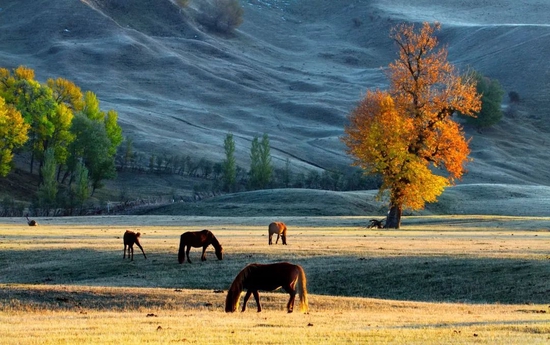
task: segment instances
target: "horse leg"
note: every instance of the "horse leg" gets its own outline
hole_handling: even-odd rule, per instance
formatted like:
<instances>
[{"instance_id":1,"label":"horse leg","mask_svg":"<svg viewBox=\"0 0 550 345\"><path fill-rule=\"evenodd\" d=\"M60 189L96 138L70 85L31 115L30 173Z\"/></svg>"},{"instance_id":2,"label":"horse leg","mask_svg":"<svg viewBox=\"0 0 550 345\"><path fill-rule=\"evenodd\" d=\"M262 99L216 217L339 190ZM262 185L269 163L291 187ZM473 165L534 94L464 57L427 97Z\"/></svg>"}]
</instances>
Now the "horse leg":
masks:
<instances>
[{"instance_id":1,"label":"horse leg","mask_svg":"<svg viewBox=\"0 0 550 345\"><path fill-rule=\"evenodd\" d=\"M247 290L247 294L246 292L243 302L243 306L241 312L244 312L246 310L246 306L249 298L250 298L251 292L252 294L251 290Z\"/></svg>"},{"instance_id":2,"label":"horse leg","mask_svg":"<svg viewBox=\"0 0 550 345\"><path fill-rule=\"evenodd\" d=\"M260 302L258 290L254 290L253 293L254 297L256 301L257 307L257 312L261 312L262 310Z\"/></svg>"},{"instance_id":3,"label":"horse leg","mask_svg":"<svg viewBox=\"0 0 550 345\"><path fill-rule=\"evenodd\" d=\"M129 247L131 251L131 261L133 261L134 252L133 245L129 246ZM129 255L130 257L130 254Z\"/></svg>"},{"instance_id":4,"label":"horse leg","mask_svg":"<svg viewBox=\"0 0 550 345\"><path fill-rule=\"evenodd\" d=\"M268 244L271 245L272 245L272 233L269 233L269 240Z\"/></svg>"},{"instance_id":5,"label":"horse leg","mask_svg":"<svg viewBox=\"0 0 550 345\"><path fill-rule=\"evenodd\" d=\"M294 304L295 302L296 290L292 288L290 286L284 289L288 292L290 296L289 300L287 304L287 309L288 313L292 313L293 311Z\"/></svg>"},{"instance_id":6,"label":"horse leg","mask_svg":"<svg viewBox=\"0 0 550 345\"><path fill-rule=\"evenodd\" d=\"M277 234L276 244L278 244L278 241L280 236L281 235Z\"/></svg>"},{"instance_id":7,"label":"horse leg","mask_svg":"<svg viewBox=\"0 0 550 345\"><path fill-rule=\"evenodd\" d=\"M296 289L297 277L296 277L293 281L288 283L288 285L282 287L290 296L289 300L287 304L287 309L288 313L292 313L295 301L295 298L297 291Z\"/></svg>"},{"instance_id":8,"label":"horse leg","mask_svg":"<svg viewBox=\"0 0 550 345\"><path fill-rule=\"evenodd\" d=\"M280 237L282 237L282 241L283 245L287 245L286 240L286 235L284 234Z\"/></svg>"},{"instance_id":9,"label":"horse leg","mask_svg":"<svg viewBox=\"0 0 550 345\"><path fill-rule=\"evenodd\" d=\"M123 255L123 259L125 259L126 255L127 246L125 243L124 247L123 252L124 250Z\"/></svg>"},{"instance_id":10,"label":"horse leg","mask_svg":"<svg viewBox=\"0 0 550 345\"><path fill-rule=\"evenodd\" d=\"M192 246L188 245L186 251L186 255L189 263L192 263L189 257L189 254L191 247Z\"/></svg>"},{"instance_id":11,"label":"horse leg","mask_svg":"<svg viewBox=\"0 0 550 345\"><path fill-rule=\"evenodd\" d=\"M201 259L201 261L206 261L205 253L207 246L203 246L202 254Z\"/></svg>"}]
</instances>

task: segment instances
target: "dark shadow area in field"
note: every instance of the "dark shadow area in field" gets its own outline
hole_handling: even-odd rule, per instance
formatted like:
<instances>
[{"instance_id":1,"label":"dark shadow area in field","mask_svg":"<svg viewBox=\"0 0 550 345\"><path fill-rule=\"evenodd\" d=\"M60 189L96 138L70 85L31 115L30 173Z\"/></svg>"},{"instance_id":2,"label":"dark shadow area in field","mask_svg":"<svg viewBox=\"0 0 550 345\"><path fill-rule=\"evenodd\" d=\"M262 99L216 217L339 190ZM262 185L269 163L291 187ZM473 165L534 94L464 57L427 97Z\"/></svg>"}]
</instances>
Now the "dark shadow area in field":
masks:
<instances>
[{"instance_id":1,"label":"dark shadow area in field","mask_svg":"<svg viewBox=\"0 0 550 345\"><path fill-rule=\"evenodd\" d=\"M159 291L146 289L140 290L120 288L71 287L63 286L42 286L33 285L28 288L20 286L7 286L0 290L0 307L20 309L24 306L29 309L54 310L107 310L114 311L151 309L155 310L162 309L180 309L184 306L194 309L205 308L222 309L225 295L217 290L192 292L182 295L178 289L168 291L164 290ZM150 313L146 317L154 317L158 315Z\"/></svg>"},{"instance_id":2,"label":"dark shadow area in field","mask_svg":"<svg viewBox=\"0 0 550 345\"><path fill-rule=\"evenodd\" d=\"M309 259L303 264L308 276L310 292L320 294L431 302L500 303L547 303L550 290L550 271L548 267L549 260L530 260L479 258L460 258L445 256L422 257L399 256L368 258L346 257L322 258L323 264L315 264L316 258Z\"/></svg>"},{"instance_id":3,"label":"dark shadow area in field","mask_svg":"<svg viewBox=\"0 0 550 345\"><path fill-rule=\"evenodd\" d=\"M192 263L178 264L176 253L148 253L148 259L136 253L133 262L122 258L122 251L96 251L91 249L79 250L6 251L0 252L0 283L90 286L155 287L182 289L201 289L226 290L238 272L249 263L255 262L264 263L280 261L289 261L304 266L308 281L308 291L314 294L434 302L501 303L547 303L550 290L550 278L549 261L547 257L531 260L483 258L461 258L446 256L403 256L381 257L321 256L310 257L288 253L283 257L260 253L252 255L238 254L228 254L222 262L217 260L212 251L207 250L207 261L200 262L200 250L191 252Z\"/></svg>"},{"instance_id":4,"label":"dark shadow area in field","mask_svg":"<svg viewBox=\"0 0 550 345\"><path fill-rule=\"evenodd\" d=\"M461 228L463 229L482 228L484 232L493 231L498 232L524 230L531 230L543 232L548 232L550 227L550 220L545 217L537 217L531 218L525 217L503 216L484 216L474 215L458 216L457 215L444 217L434 216L412 216L404 217L402 225L405 227L412 226L416 227L425 226L425 230L429 231L434 229L434 227L440 227L436 231L443 231L442 227L449 231L455 231ZM385 229L388 231L392 231L392 229Z\"/></svg>"},{"instance_id":5,"label":"dark shadow area in field","mask_svg":"<svg viewBox=\"0 0 550 345\"><path fill-rule=\"evenodd\" d=\"M228 271L222 261L218 261L213 252L206 250L207 261L201 263L199 250L192 251L190 255L193 263L186 262L180 265L177 260L177 253L148 253L145 247L148 256L146 260L139 249L135 249L133 262L127 258L123 259L123 251L97 251L92 249L4 251L0 253L0 262L5 263L0 269L0 283L43 284L55 285L62 284L100 286L155 287L170 287L191 289L208 288L212 286L217 289L226 288L225 284L218 286L220 272Z\"/></svg>"}]
</instances>

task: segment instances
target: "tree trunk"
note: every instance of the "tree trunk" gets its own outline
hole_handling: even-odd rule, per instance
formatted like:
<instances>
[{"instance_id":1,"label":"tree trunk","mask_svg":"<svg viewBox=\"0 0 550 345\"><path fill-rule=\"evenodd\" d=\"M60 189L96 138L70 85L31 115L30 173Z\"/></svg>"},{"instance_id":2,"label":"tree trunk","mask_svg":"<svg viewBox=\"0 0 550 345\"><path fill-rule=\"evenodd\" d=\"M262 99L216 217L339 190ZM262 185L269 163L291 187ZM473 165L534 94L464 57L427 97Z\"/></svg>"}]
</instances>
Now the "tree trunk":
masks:
<instances>
[{"instance_id":1,"label":"tree trunk","mask_svg":"<svg viewBox=\"0 0 550 345\"><path fill-rule=\"evenodd\" d=\"M402 211L402 207L399 205L391 205L386 219L385 228L390 228L399 229L400 227Z\"/></svg>"}]
</instances>

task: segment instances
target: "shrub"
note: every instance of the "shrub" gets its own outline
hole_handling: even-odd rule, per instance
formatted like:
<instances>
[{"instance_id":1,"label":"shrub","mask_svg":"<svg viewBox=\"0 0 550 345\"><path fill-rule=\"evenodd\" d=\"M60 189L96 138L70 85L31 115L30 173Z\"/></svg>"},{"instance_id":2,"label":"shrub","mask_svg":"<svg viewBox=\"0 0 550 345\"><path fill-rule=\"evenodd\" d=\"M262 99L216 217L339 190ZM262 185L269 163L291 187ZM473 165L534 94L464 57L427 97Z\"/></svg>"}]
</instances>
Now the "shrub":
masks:
<instances>
[{"instance_id":1,"label":"shrub","mask_svg":"<svg viewBox=\"0 0 550 345\"><path fill-rule=\"evenodd\" d=\"M482 105L481 110L477 113L475 117L466 116L466 121L475 126L480 130L485 127L489 127L499 122L502 117L502 113L501 104L504 91L498 81L484 76L480 73L475 71L468 77L472 77L476 80L477 84L476 88L478 93L481 94L481 99Z\"/></svg>"},{"instance_id":2,"label":"shrub","mask_svg":"<svg viewBox=\"0 0 550 345\"><path fill-rule=\"evenodd\" d=\"M515 91L512 91L508 93L510 103L518 103L520 102L520 98L519 94Z\"/></svg>"},{"instance_id":3,"label":"shrub","mask_svg":"<svg viewBox=\"0 0 550 345\"><path fill-rule=\"evenodd\" d=\"M199 12L197 20L203 25L212 30L224 33L228 33L232 31L242 24L243 20L244 9L240 5L239 0L204 0L199 7Z\"/></svg>"},{"instance_id":4,"label":"shrub","mask_svg":"<svg viewBox=\"0 0 550 345\"><path fill-rule=\"evenodd\" d=\"M190 0L175 0L175 3L181 8L186 8L189 4Z\"/></svg>"}]
</instances>

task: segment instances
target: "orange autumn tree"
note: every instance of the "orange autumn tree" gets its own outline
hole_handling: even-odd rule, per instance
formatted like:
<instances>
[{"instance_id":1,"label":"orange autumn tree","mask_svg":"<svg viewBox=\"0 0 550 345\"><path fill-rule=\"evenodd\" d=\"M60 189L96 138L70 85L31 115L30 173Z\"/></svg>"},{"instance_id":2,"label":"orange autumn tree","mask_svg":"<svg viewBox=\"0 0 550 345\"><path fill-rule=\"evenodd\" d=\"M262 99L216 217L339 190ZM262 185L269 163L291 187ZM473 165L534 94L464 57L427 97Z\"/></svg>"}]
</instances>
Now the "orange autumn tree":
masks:
<instances>
[{"instance_id":1,"label":"orange autumn tree","mask_svg":"<svg viewBox=\"0 0 550 345\"><path fill-rule=\"evenodd\" d=\"M369 91L349 116L349 124L345 129L345 135L342 139L348 148L347 152L354 158L353 164L362 168L369 174L379 174L383 180L377 197L387 196L389 200L389 210L386 220L386 228L400 228L403 209L419 210L424 208L426 202L435 202L444 189L462 177L470 151L461 126L451 118L456 113L473 116L480 108L481 104L474 80L461 77L447 60L447 49L437 48L438 42L433 32L440 29L439 24L424 23L418 31L413 25L402 24L392 29L391 36L396 43L399 51L398 58L388 67L389 91Z\"/></svg>"}]
</instances>

